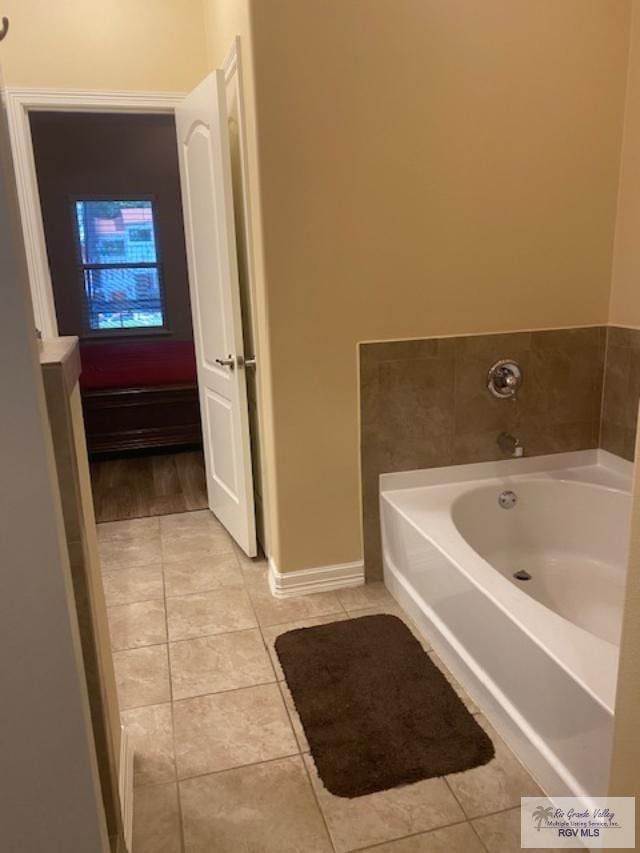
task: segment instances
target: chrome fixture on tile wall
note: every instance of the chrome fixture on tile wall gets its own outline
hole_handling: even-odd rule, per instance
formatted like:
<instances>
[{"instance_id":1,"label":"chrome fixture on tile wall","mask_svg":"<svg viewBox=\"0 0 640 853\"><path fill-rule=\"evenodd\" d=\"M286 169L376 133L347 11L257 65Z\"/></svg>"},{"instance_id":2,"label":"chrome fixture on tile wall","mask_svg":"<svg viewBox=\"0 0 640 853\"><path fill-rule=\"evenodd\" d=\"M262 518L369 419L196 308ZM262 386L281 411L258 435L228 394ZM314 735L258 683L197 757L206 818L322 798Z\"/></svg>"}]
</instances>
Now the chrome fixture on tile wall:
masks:
<instances>
[{"instance_id":1,"label":"chrome fixture on tile wall","mask_svg":"<svg viewBox=\"0 0 640 853\"><path fill-rule=\"evenodd\" d=\"M522 372L518 363L511 359L501 359L494 363L489 370L487 377L487 388L495 397L503 399L515 399L518 390L522 383Z\"/></svg>"}]
</instances>

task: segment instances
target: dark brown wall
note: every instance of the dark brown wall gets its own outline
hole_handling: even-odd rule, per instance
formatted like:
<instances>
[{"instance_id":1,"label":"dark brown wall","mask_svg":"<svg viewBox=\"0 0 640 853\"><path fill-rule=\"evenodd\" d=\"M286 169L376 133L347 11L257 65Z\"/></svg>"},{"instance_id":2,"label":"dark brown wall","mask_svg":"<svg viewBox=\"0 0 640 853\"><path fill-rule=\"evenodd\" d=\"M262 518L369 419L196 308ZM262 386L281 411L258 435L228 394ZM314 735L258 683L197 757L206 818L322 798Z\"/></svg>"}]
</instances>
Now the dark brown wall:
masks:
<instances>
[{"instance_id":1,"label":"dark brown wall","mask_svg":"<svg viewBox=\"0 0 640 853\"><path fill-rule=\"evenodd\" d=\"M81 113L33 112L30 117L39 189L60 334L83 334L81 289L75 245L72 196L104 196L112 198L153 195L156 201L157 235L161 256L170 339L191 339L192 331L178 166L175 120L172 115L122 115Z\"/></svg>"},{"instance_id":2,"label":"dark brown wall","mask_svg":"<svg viewBox=\"0 0 640 853\"><path fill-rule=\"evenodd\" d=\"M368 578L380 578L382 571L377 479L381 473L485 461L504 458L495 441L501 430L518 436L528 456L598 448L606 331L605 327L364 344L360 345L361 445L365 570ZM514 357L523 368L524 380L516 401L495 399L486 388L487 370L498 358Z\"/></svg>"}]
</instances>

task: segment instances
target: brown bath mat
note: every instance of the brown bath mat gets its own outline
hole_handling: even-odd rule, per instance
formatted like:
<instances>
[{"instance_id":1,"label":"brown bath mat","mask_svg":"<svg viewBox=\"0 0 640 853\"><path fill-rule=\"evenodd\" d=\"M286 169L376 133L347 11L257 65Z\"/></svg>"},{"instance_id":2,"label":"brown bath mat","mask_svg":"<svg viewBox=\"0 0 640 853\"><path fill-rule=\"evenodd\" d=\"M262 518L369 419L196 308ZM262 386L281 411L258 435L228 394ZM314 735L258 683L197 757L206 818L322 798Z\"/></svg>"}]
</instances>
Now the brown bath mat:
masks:
<instances>
[{"instance_id":1,"label":"brown bath mat","mask_svg":"<svg viewBox=\"0 0 640 853\"><path fill-rule=\"evenodd\" d=\"M319 775L328 791L338 796L355 797L430 778L466 770L486 763L494 757L493 744L403 622L392 615L374 615L291 631L277 637L275 647L304 728Z\"/></svg>"}]
</instances>

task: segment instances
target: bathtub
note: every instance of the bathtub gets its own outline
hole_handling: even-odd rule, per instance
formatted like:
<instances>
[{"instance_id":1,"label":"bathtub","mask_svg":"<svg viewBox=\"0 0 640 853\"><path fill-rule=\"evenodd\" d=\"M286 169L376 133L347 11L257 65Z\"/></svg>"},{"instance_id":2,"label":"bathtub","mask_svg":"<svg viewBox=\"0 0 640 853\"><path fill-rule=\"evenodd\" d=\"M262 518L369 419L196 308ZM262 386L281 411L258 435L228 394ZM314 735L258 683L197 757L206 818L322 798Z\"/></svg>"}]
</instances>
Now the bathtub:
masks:
<instances>
[{"instance_id":1,"label":"bathtub","mask_svg":"<svg viewBox=\"0 0 640 853\"><path fill-rule=\"evenodd\" d=\"M607 788L629 532L631 464L600 450L381 475L380 492L384 577L388 589L429 638L438 653L549 796L606 795Z\"/></svg>"}]
</instances>

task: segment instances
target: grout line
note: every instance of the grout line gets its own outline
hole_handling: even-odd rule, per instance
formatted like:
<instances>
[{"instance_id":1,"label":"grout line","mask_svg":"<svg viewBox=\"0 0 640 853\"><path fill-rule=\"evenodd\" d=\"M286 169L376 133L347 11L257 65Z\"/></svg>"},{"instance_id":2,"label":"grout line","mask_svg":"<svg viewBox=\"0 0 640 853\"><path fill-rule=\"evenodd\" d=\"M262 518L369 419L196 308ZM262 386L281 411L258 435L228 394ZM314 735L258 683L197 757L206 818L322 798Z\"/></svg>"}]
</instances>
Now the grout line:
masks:
<instances>
[{"instance_id":1,"label":"grout line","mask_svg":"<svg viewBox=\"0 0 640 853\"><path fill-rule=\"evenodd\" d=\"M164 600L165 625L167 636L167 655L168 671L169 691L171 714L171 726L173 753L174 769L176 787L180 838L181 853L184 853L185 848L184 833L183 816L177 766L177 756L175 726L174 704L170 647L168 639L169 635L168 620L168 609L166 603L166 588L164 562L161 563Z\"/></svg>"},{"instance_id":2,"label":"grout line","mask_svg":"<svg viewBox=\"0 0 640 853\"><path fill-rule=\"evenodd\" d=\"M448 780L446 776L441 777L445 783L448 789L459 806L464 816L465 820L469 821L469 817L460 800L453 789Z\"/></svg>"},{"instance_id":3,"label":"grout line","mask_svg":"<svg viewBox=\"0 0 640 853\"><path fill-rule=\"evenodd\" d=\"M301 756L307 753L310 753L310 749L304 750L297 734L293 719L293 715L287 703L283 689L283 685L287 685L285 681L276 682L285 709L294 737L299 749L299 753ZM300 722L301 727L306 739L306 734L304 731L301 720Z\"/></svg>"},{"instance_id":4,"label":"grout line","mask_svg":"<svg viewBox=\"0 0 640 853\"><path fill-rule=\"evenodd\" d=\"M270 758L245 764L231 766L217 770L211 770L201 773L197 773L182 777L178 776L177 780L178 784L196 779L200 779L211 776L216 776L224 773L241 770L262 765L293 758L298 758L302 759L303 754L298 751L296 752L289 752Z\"/></svg>"},{"instance_id":5,"label":"grout line","mask_svg":"<svg viewBox=\"0 0 640 853\"><path fill-rule=\"evenodd\" d=\"M234 687L216 691L211 691L186 697L172 699L173 704L187 702L193 699L198 699L205 698L209 696L217 696L223 694L233 693L250 690L260 687L265 687L273 685L279 685L278 681L274 679L270 681L251 684L239 687Z\"/></svg>"},{"instance_id":6,"label":"grout line","mask_svg":"<svg viewBox=\"0 0 640 853\"><path fill-rule=\"evenodd\" d=\"M469 820L468 823L472 831L475 835L479 842L481 846L488 853L492 853L479 834L472 820Z\"/></svg>"},{"instance_id":7,"label":"grout line","mask_svg":"<svg viewBox=\"0 0 640 853\"><path fill-rule=\"evenodd\" d=\"M335 853L338 853L338 849L330 830L328 822L320 801L318 794L312 780L307 761L306 762L303 753L301 756L304 772L308 781L313 797L318 809L330 843ZM309 760L313 762L313 757L309 751Z\"/></svg>"},{"instance_id":8,"label":"grout line","mask_svg":"<svg viewBox=\"0 0 640 853\"><path fill-rule=\"evenodd\" d=\"M463 819L434 827L430 829L395 837L387 840L376 842L372 845L350 849L348 853L364 853L364 851L371 851L374 853L376 849L385 845L392 844L396 842L428 835L457 826L466 825L470 823L468 819Z\"/></svg>"}]
</instances>

